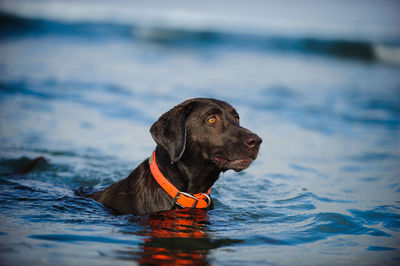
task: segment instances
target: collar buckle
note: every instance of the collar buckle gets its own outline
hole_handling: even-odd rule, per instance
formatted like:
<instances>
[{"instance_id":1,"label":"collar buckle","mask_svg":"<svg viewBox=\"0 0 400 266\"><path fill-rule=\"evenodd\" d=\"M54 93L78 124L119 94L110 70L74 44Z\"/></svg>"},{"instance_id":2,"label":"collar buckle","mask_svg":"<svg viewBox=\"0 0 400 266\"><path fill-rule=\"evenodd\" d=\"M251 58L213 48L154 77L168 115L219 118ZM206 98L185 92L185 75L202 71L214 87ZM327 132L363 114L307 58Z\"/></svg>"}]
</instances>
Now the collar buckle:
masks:
<instances>
[{"instance_id":1,"label":"collar buckle","mask_svg":"<svg viewBox=\"0 0 400 266\"><path fill-rule=\"evenodd\" d=\"M204 197L206 200L204 200L208 203L207 204L206 208L209 207L212 201L209 195L210 194L205 193L201 193Z\"/></svg>"},{"instance_id":2,"label":"collar buckle","mask_svg":"<svg viewBox=\"0 0 400 266\"><path fill-rule=\"evenodd\" d=\"M195 201L191 208L196 208L196 206L199 200L198 198L188 193L179 191L176 195L174 199L175 203L176 204L180 207L182 208L186 208L185 207L178 203L178 200L181 194L187 197L194 199ZM208 195L207 197L209 198Z\"/></svg>"}]
</instances>

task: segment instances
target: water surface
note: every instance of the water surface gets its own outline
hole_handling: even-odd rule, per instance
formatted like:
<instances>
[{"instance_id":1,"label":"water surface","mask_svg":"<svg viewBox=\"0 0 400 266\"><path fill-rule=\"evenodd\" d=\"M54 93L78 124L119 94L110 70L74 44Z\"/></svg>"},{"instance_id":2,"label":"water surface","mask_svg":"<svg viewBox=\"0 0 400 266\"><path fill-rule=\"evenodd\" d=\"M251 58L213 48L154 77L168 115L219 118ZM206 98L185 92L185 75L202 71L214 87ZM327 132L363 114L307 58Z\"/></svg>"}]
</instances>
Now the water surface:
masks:
<instances>
[{"instance_id":1,"label":"water surface","mask_svg":"<svg viewBox=\"0 0 400 266\"><path fill-rule=\"evenodd\" d=\"M164 11L134 2L122 8L107 6L106 1L96 7L90 2L5 1L1 5L0 70L0 256L4 265L88 265L174 263L245 265L275 264L282 265L397 265L400 260L400 68L393 53L392 60L384 60L377 51L380 46L395 50L400 40L395 13L396 2L388 1L386 8L368 1L359 14L351 8L359 3L354 0L346 10L358 16L335 15L307 17L305 11L296 16L301 26L295 29L291 21L263 20L262 10L285 10L279 4L261 5L260 12L236 1L224 17L191 5ZM72 189L83 186L101 188L124 178L151 153L155 145L148 131L153 122L163 113L184 100L193 97L215 97L231 103L239 111L242 125L262 136L263 142L259 157L248 170L238 173L229 171L221 175L211 192L216 209L206 212L202 211L178 210L141 217L115 215L92 200L75 196ZM39 156L45 157L31 172L24 174L20 171L29 160ZM322 7L316 2L308 1L318 12ZM344 10L340 2L332 8ZM386 13L386 18L371 11ZM134 10L143 15L130 16Z\"/></svg>"}]
</instances>

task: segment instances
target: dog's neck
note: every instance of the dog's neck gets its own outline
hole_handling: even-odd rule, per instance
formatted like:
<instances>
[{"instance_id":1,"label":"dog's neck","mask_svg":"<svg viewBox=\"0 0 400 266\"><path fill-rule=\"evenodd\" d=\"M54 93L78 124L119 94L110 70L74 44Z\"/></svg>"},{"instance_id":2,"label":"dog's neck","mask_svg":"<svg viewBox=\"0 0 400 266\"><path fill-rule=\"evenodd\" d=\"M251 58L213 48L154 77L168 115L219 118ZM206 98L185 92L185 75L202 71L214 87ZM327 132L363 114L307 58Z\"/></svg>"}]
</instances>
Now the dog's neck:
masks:
<instances>
[{"instance_id":1,"label":"dog's neck","mask_svg":"<svg viewBox=\"0 0 400 266\"><path fill-rule=\"evenodd\" d=\"M156 150L157 164L163 174L178 190L193 194L207 192L219 177L221 170L210 162L206 161L197 154L193 153L185 152L177 162L171 164L170 158L166 150L159 146L157 146ZM193 162L197 162L194 166Z\"/></svg>"}]
</instances>

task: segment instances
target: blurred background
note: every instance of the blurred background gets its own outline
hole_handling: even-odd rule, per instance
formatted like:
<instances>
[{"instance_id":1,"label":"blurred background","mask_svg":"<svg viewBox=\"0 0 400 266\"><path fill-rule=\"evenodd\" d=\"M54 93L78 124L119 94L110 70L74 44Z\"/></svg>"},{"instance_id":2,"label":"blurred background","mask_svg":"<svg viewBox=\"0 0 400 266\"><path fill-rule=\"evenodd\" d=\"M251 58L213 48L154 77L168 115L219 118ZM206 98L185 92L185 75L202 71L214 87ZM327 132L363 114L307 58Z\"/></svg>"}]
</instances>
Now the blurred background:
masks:
<instances>
[{"instance_id":1,"label":"blurred background","mask_svg":"<svg viewBox=\"0 0 400 266\"><path fill-rule=\"evenodd\" d=\"M200 246L199 250L206 250L204 263L224 263L331 264L339 259L345 264L394 263L399 262L400 226L400 1L384 0L227 1L131 1L1 0L0 5L0 161L1 184L0 222L1 256L7 263L62 264L106 263L114 260L140 262L142 227L110 215L95 203L74 197L71 189L80 186L105 186L123 178L152 152L155 145L148 131L153 122L163 113L188 98L211 97L227 101L239 111L242 125L259 134L264 139L258 160L244 173L226 172L211 193L216 197L216 209L208 213L208 237L211 242L226 238L235 240L223 245ZM42 155L47 162L28 175L14 174L26 161ZM86 255L70 256L81 251L81 242L86 244Z\"/></svg>"}]
</instances>

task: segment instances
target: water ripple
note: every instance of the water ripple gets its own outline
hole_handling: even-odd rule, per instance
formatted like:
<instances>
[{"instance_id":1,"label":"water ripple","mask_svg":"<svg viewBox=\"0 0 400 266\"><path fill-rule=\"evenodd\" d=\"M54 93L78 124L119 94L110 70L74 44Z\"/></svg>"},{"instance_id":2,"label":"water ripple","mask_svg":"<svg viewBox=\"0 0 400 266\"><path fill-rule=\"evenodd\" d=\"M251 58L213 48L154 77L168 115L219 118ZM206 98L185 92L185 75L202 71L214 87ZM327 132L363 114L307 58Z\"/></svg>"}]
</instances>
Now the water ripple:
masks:
<instances>
[{"instance_id":1,"label":"water ripple","mask_svg":"<svg viewBox=\"0 0 400 266\"><path fill-rule=\"evenodd\" d=\"M67 242L95 242L109 244L113 244L134 245L138 245L140 242L140 240L132 240L112 238L107 237L95 236L72 235L70 234L44 234L42 235L31 235L28 237L35 239L54 241Z\"/></svg>"},{"instance_id":2,"label":"water ripple","mask_svg":"<svg viewBox=\"0 0 400 266\"><path fill-rule=\"evenodd\" d=\"M375 225L382 224L383 227L400 233L400 209L394 206L381 206L375 209L363 211L359 210L349 210L356 218L358 220L363 223L367 225Z\"/></svg>"}]
</instances>

